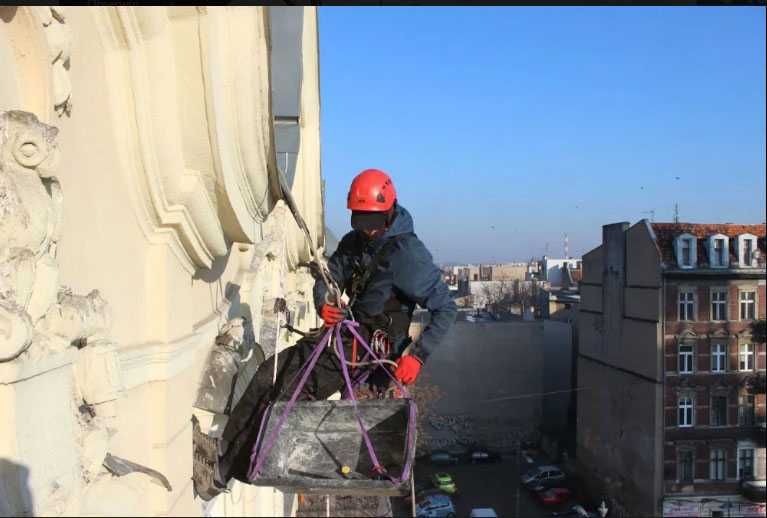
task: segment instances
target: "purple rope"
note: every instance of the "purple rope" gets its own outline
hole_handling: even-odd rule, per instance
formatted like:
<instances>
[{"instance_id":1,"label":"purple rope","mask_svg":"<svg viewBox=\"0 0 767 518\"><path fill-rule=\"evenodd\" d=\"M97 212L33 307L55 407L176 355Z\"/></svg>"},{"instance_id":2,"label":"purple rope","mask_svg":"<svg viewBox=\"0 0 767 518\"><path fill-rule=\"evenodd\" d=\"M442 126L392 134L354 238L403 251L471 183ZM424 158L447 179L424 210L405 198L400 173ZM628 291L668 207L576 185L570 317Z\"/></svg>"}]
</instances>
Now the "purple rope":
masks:
<instances>
[{"instance_id":1,"label":"purple rope","mask_svg":"<svg viewBox=\"0 0 767 518\"><path fill-rule=\"evenodd\" d=\"M367 351L365 358L369 355L375 360L381 360L355 329L359 324L353 321L346 320L327 331L299 372L303 374L275 427L265 442L263 449L259 447L266 420L267 412L271 412L272 404L264 410L258 434L251 457L251 467L247 477L252 481L259 475L268 454L276 442L277 435L287 419L288 414L294 406L310 374L334 331L337 339L337 345L341 361L342 370L347 388L347 393L352 401L359 427L375 469L385 474L385 470L380 464L358 411L357 402L353 392L354 387L367 378L367 373L362 375L352 384L346 364L340 330L344 325L358 340ZM408 399L409 414L405 455L406 462L400 477L387 476L395 484L401 483L405 479L411 468L409 453L414 448L414 424L417 417L417 408L406 387L399 382L388 370L384 368L387 374Z\"/></svg>"},{"instance_id":2,"label":"purple rope","mask_svg":"<svg viewBox=\"0 0 767 518\"><path fill-rule=\"evenodd\" d=\"M273 404L271 402L263 411L257 437L253 447L250 459L250 465L252 466L255 460L256 453L260 446L263 432L265 428L265 424L273 408Z\"/></svg>"},{"instance_id":3,"label":"purple rope","mask_svg":"<svg viewBox=\"0 0 767 518\"><path fill-rule=\"evenodd\" d=\"M364 440L370 457L374 464L374 468L377 472L382 473L386 471L382 467L373 447L366 429L360 416L357 405L357 401L354 395L351 381L345 359L345 353L343 349L343 345L341 335L341 327L339 324L335 330L337 346L341 360L341 365L344 378L349 392L349 396L351 400L360 431Z\"/></svg>"},{"instance_id":4,"label":"purple rope","mask_svg":"<svg viewBox=\"0 0 767 518\"><path fill-rule=\"evenodd\" d=\"M409 454L415 447L415 424L417 420L417 406L412 399L408 399L409 412L409 416L405 454L406 461L401 475L394 483L399 483L406 479L411 470L411 459Z\"/></svg>"},{"instance_id":5,"label":"purple rope","mask_svg":"<svg viewBox=\"0 0 767 518\"><path fill-rule=\"evenodd\" d=\"M402 391L409 402L409 415L405 456L406 461L402 473L400 477L389 477L392 482L396 484L400 483L407 478L408 473L410 473L411 465L409 453L414 449L414 424L417 417L417 411L416 406L409 393L406 387L399 382L394 376L392 376L388 369L384 368L387 374ZM356 337L359 342L375 360L379 360L378 356L374 352L367 343L359 334L354 327L360 325L356 322L347 320L342 323ZM367 437L364 431L363 436Z\"/></svg>"},{"instance_id":6,"label":"purple rope","mask_svg":"<svg viewBox=\"0 0 767 518\"><path fill-rule=\"evenodd\" d=\"M323 338L315 348L307 362L305 371L277 423L277 424L265 442L264 447L254 452L251 456L251 468L248 474L249 480L254 480L260 472L266 459L268 453L274 445L276 441L277 435L287 419L287 415L292 409L310 374L329 339L333 330L331 327L326 333ZM253 457L255 454L255 466Z\"/></svg>"}]
</instances>

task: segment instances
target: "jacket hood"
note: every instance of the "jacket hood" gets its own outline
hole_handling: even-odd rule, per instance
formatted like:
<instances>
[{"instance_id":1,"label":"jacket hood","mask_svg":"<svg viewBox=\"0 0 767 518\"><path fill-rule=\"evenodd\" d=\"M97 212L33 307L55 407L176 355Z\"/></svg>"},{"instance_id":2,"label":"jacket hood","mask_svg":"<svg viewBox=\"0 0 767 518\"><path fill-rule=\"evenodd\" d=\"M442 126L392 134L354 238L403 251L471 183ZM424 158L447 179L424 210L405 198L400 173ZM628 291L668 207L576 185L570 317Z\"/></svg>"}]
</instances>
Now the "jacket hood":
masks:
<instances>
[{"instance_id":1,"label":"jacket hood","mask_svg":"<svg viewBox=\"0 0 767 518\"><path fill-rule=\"evenodd\" d=\"M395 218L391 226L383 235L380 239L384 240L402 234L414 232L414 225L412 217L408 211L398 203L395 207Z\"/></svg>"}]
</instances>

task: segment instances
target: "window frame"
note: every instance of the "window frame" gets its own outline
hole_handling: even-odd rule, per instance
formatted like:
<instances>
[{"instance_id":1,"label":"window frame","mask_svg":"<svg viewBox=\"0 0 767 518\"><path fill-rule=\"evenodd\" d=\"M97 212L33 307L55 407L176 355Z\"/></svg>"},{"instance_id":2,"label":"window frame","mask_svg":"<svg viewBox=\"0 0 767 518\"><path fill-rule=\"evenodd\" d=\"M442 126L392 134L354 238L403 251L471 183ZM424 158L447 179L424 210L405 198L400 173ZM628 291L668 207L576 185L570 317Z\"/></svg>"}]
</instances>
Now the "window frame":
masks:
<instances>
[{"instance_id":1,"label":"window frame","mask_svg":"<svg viewBox=\"0 0 767 518\"><path fill-rule=\"evenodd\" d=\"M755 360L756 360L754 344L750 343L742 343L738 345L738 372L751 372L755 370ZM743 360L744 354L746 359L746 368L742 367ZM751 365L749 369L748 367L749 359ZM745 346L746 350L742 351Z\"/></svg>"},{"instance_id":2,"label":"window frame","mask_svg":"<svg viewBox=\"0 0 767 518\"><path fill-rule=\"evenodd\" d=\"M690 395L683 395L678 398L677 409L677 428L689 428L694 427L695 417L695 410L694 398ZM689 410L689 423L685 424L681 421L688 421L685 419L680 418L687 415ZM689 401L689 405L682 405L684 401Z\"/></svg>"},{"instance_id":3,"label":"window frame","mask_svg":"<svg viewBox=\"0 0 767 518\"><path fill-rule=\"evenodd\" d=\"M744 480L742 476L742 463L743 455L740 453L743 451L751 451L750 459L751 473L751 478L745 480L753 480L756 467L756 447L752 444L743 444L737 446L737 470L736 472L738 480Z\"/></svg>"},{"instance_id":4,"label":"window frame","mask_svg":"<svg viewBox=\"0 0 767 518\"><path fill-rule=\"evenodd\" d=\"M677 474L678 474L677 478L679 483L693 483L695 476L695 453L693 449L688 447L678 449L677 467L678 469ZM689 459L689 478L683 478L683 474L686 470L682 468L684 464L683 459Z\"/></svg>"},{"instance_id":5,"label":"window frame","mask_svg":"<svg viewBox=\"0 0 767 518\"><path fill-rule=\"evenodd\" d=\"M728 303L728 291L726 287L712 287L710 290L710 320L713 322L725 322L729 320ZM716 318L716 307L722 308L723 315L718 315L725 317L720 319ZM715 296L723 293L723 300L715 300Z\"/></svg>"},{"instance_id":6,"label":"window frame","mask_svg":"<svg viewBox=\"0 0 767 518\"><path fill-rule=\"evenodd\" d=\"M712 268L729 268L729 237L723 234L715 234L710 236L708 245L709 251L709 266ZM718 240L721 240L723 245L722 250L722 261L715 261L717 249L716 246Z\"/></svg>"},{"instance_id":7,"label":"window frame","mask_svg":"<svg viewBox=\"0 0 767 518\"><path fill-rule=\"evenodd\" d=\"M728 354L728 348L726 343L720 342L715 342L711 344L711 351L710 355L711 359L710 371L711 373L722 374L727 372ZM722 358L722 368L715 370L714 365L719 363L718 361L716 362L713 360L720 357ZM717 351L717 347L721 347L722 351Z\"/></svg>"},{"instance_id":8,"label":"window frame","mask_svg":"<svg viewBox=\"0 0 767 518\"><path fill-rule=\"evenodd\" d=\"M725 448L716 447L710 449L709 460L709 476L711 481L722 481L726 480L727 472L727 453Z\"/></svg>"},{"instance_id":9,"label":"window frame","mask_svg":"<svg viewBox=\"0 0 767 518\"><path fill-rule=\"evenodd\" d=\"M738 250L738 263L741 268L752 268L757 266L756 255L755 253L758 249L757 235L747 233L737 236ZM751 254L750 261L746 264L745 251L747 241L751 241Z\"/></svg>"},{"instance_id":10,"label":"window frame","mask_svg":"<svg viewBox=\"0 0 767 518\"><path fill-rule=\"evenodd\" d=\"M677 372L680 374L691 374L695 372L695 348L693 344L689 343L681 342L678 346L678 359ZM683 362L683 358L689 358L689 370L682 370ZM683 348L689 348L689 351L685 350L683 353L682 349Z\"/></svg>"},{"instance_id":11,"label":"window frame","mask_svg":"<svg viewBox=\"0 0 767 518\"><path fill-rule=\"evenodd\" d=\"M695 289L687 287L680 287L678 293L678 302L677 306L678 310L678 321L692 322L696 321L697 298L697 294ZM685 317L691 316L693 318L682 318L683 314L682 307L683 303L685 307L684 314ZM691 297L684 297L688 300L682 300L684 295L691 295Z\"/></svg>"},{"instance_id":12,"label":"window frame","mask_svg":"<svg viewBox=\"0 0 767 518\"><path fill-rule=\"evenodd\" d=\"M739 319L741 321L751 321L756 320L757 314L757 289L742 289L738 291ZM748 308L750 306L752 313L752 318L748 318L748 311L744 311L744 307ZM744 299L744 295L753 293L753 300Z\"/></svg>"},{"instance_id":13,"label":"window frame","mask_svg":"<svg viewBox=\"0 0 767 518\"><path fill-rule=\"evenodd\" d=\"M675 248L677 264L680 269L694 269L697 265L697 239L693 234L685 233L676 237L675 244ZM690 245L690 264L685 265L683 261L683 252L684 248L683 245L688 241Z\"/></svg>"},{"instance_id":14,"label":"window frame","mask_svg":"<svg viewBox=\"0 0 767 518\"><path fill-rule=\"evenodd\" d=\"M756 425L756 399L754 394L741 394L738 398L738 426L748 427ZM742 414L745 414L744 409L751 409L746 420ZM747 404L742 403L745 398ZM751 401L747 401L749 397Z\"/></svg>"},{"instance_id":15,"label":"window frame","mask_svg":"<svg viewBox=\"0 0 767 518\"><path fill-rule=\"evenodd\" d=\"M724 427L728 426L728 421L729 399L727 395L719 394L714 394L711 396L710 411L710 427ZM716 398L724 399L724 407L723 422L715 423L714 417L716 414L715 410L716 406L714 402Z\"/></svg>"}]
</instances>

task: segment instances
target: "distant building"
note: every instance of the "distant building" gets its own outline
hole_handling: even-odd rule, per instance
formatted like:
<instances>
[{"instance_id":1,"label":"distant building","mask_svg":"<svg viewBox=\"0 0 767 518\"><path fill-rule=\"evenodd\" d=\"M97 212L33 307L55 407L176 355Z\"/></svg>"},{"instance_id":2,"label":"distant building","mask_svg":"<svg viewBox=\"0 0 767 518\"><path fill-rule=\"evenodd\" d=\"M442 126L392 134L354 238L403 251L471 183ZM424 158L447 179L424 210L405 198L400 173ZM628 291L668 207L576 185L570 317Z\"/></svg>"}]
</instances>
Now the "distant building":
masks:
<instances>
[{"instance_id":1,"label":"distant building","mask_svg":"<svg viewBox=\"0 0 767 518\"><path fill-rule=\"evenodd\" d=\"M603 226L603 244L583 256L583 277L580 288L577 425L577 461L592 493L607 495L611 515L720 516L764 516L765 440L765 342L751 333L756 319L765 319L765 225L650 224L644 219L633 226L623 223ZM751 501L760 490L762 502Z\"/></svg>"},{"instance_id":2,"label":"distant building","mask_svg":"<svg viewBox=\"0 0 767 518\"><path fill-rule=\"evenodd\" d=\"M542 260L542 279L550 282L553 287L561 287L565 281L566 273L568 269L580 270L581 266L581 259L569 258L561 259L557 259L544 256Z\"/></svg>"},{"instance_id":3,"label":"distant building","mask_svg":"<svg viewBox=\"0 0 767 518\"><path fill-rule=\"evenodd\" d=\"M528 264L526 263L503 263L501 264L496 264L490 265L491 271L490 280L499 281L522 281L526 280L526 275Z\"/></svg>"}]
</instances>

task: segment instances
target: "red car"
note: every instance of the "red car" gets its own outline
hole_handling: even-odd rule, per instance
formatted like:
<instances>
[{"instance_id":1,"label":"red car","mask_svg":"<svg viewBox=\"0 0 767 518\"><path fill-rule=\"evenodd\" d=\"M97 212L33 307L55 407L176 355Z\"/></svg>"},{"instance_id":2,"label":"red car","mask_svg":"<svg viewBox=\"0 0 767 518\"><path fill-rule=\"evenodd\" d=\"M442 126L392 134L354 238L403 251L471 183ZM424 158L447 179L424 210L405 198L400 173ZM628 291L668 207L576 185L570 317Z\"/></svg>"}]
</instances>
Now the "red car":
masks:
<instances>
[{"instance_id":1,"label":"red car","mask_svg":"<svg viewBox=\"0 0 767 518\"><path fill-rule=\"evenodd\" d=\"M544 505L557 505L565 503L571 496L571 491L566 488L552 488L538 493L536 494L540 502Z\"/></svg>"}]
</instances>

